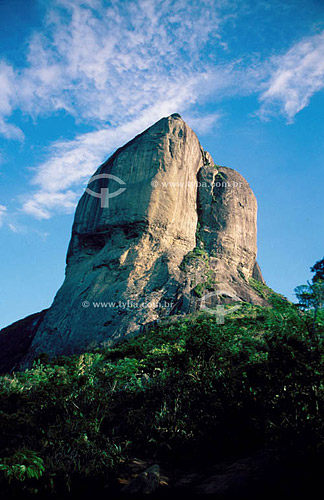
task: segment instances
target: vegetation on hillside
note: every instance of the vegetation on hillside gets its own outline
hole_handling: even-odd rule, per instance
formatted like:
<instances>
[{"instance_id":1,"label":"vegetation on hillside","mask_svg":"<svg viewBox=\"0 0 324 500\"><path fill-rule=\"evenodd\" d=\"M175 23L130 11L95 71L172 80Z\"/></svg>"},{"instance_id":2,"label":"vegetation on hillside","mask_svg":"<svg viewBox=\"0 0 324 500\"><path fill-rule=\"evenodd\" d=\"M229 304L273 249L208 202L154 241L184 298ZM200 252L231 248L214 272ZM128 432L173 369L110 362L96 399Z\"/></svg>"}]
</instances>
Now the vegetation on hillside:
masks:
<instances>
[{"instance_id":1,"label":"vegetation on hillside","mask_svg":"<svg viewBox=\"0 0 324 500\"><path fill-rule=\"evenodd\" d=\"M274 293L270 298L274 307L266 308L246 304L226 318L225 325L218 325L215 316L200 313L167 326L161 326L141 336L124 342L113 348L47 361L45 354L36 360L32 369L0 378L0 430L1 435L0 486L7 498L32 498L45 492L47 496L90 490L94 486L115 489L119 468L134 456L169 461L218 458L267 446L293 447L303 452L311 451L321 453L324 445L324 392L323 375L324 353L324 311L317 312L315 331L313 310L303 311Z\"/></svg>"}]
</instances>

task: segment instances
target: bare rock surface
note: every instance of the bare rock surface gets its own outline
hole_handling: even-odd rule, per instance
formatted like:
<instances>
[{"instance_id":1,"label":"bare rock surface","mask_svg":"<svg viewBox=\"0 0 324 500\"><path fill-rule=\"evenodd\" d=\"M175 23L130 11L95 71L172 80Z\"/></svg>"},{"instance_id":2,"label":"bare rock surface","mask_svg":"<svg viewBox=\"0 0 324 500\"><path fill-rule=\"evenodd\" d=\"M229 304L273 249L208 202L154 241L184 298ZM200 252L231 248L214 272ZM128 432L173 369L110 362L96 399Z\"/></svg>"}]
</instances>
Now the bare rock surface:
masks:
<instances>
[{"instance_id":1,"label":"bare rock surface","mask_svg":"<svg viewBox=\"0 0 324 500\"><path fill-rule=\"evenodd\" d=\"M158 489L160 485L160 468L158 464L154 464L143 472L139 474L134 478L125 486L122 488L121 493L129 495L138 495L142 494L146 495L154 493Z\"/></svg>"},{"instance_id":2,"label":"bare rock surface","mask_svg":"<svg viewBox=\"0 0 324 500\"><path fill-rule=\"evenodd\" d=\"M14 323L0 330L0 374L11 372L18 368L22 358L27 354L36 332L48 309L46 309L38 313L33 314Z\"/></svg>"},{"instance_id":3,"label":"bare rock surface","mask_svg":"<svg viewBox=\"0 0 324 500\"><path fill-rule=\"evenodd\" d=\"M139 333L144 326L165 316L189 313L201 308L201 301L208 294L208 307L225 302L246 301L258 304L267 304L248 284L252 276L262 282L262 274L256 263L256 228L257 206L255 197L246 180L237 172L229 168L216 166L209 154L203 150L196 135L177 113L159 121L114 153L95 173L96 179L88 185L94 193L108 193L108 199L99 198L85 192L80 200L76 211L68 253L65 280L54 301L38 328L22 366L27 366L37 354L45 352L50 355L71 354L100 345L111 345L127 336ZM118 196L109 197L119 189L124 189Z\"/></svg>"}]
</instances>

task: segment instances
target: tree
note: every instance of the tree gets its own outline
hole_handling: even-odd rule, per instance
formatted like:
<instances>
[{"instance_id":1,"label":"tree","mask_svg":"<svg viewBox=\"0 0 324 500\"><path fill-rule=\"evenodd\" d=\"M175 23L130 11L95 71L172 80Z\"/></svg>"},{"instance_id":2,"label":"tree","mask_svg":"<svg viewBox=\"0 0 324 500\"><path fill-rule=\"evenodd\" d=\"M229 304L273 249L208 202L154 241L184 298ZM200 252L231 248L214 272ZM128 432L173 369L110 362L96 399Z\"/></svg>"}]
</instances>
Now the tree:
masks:
<instances>
[{"instance_id":1,"label":"tree","mask_svg":"<svg viewBox=\"0 0 324 500\"><path fill-rule=\"evenodd\" d=\"M318 311L324 307L324 280L318 279L314 282L313 278L313 283L307 282L307 285L301 285L295 288L295 294L299 302L300 306L306 310L314 310L313 332L315 333Z\"/></svg>"},{"instance_id":2,"label":"tree","mask_svg":"<svg viewBox=\"0 0 324 500\"><path fill-rule=\"evenodd\" d=\"M312 309L314 304L314 296L312 290L312 284L308 283L307 285L300 285L294 289L294 291L299 303L299 306L305 310Z\"/></svg>"},{"instance_id":3,"label":"tree","mask_svg":"<svg viewBox=\"0 0 324 500\"><path fill-rule=\"evenodd\" d=\"M312 279L312 284L308 280L307 285L301 285L295 288L295 294L299 302L299 306L306 310L314 310L313 333L315 333L316 326L316 322L319 310L324 308L324 258L315 263L310 269L314 275Z\"/></svg>"},{"instance_id":4,"label":"tree","mask_svg":"<svg viewBox=\"0 0 324 500\"><path fill-rule=\"evenodd\" d=\"M310 269L312 273L315 273L312 279L313 284L314 283L320 280L324 281L324 258L315 263Z\"/></svg>"}]
</instances>

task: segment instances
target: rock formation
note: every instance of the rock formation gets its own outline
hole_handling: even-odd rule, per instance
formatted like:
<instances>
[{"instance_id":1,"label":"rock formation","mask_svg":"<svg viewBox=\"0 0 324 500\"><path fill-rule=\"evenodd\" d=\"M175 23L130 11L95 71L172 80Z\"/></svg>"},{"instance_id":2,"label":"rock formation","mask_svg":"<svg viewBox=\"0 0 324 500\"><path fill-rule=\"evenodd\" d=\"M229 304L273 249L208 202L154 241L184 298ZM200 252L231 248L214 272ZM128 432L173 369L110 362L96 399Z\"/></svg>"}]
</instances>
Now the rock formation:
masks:
<instances>
[{"instance_id":1,"label":"rock formation","mask_svg":"<svg viewBox=\"0 0 324 500\"><path fill-rule=\"evenodd\" d=\"M216 304L241 300L264 305L263 300L248 283L251 276L262 282L261 272L256 262L256 226L257 206L255 197L245 179L232 169L215 165L210 155L203 150L196 135L177 113L160 120L114 153L95 173L77 207L67 256L66 277L51 306L40 323L23 364L25 366L38 354L45 352L51 355L70 354L104 344L112 344L128 335L140 332L145 326L162 317L193 312L201 307L202 300L211 309Z\"/></svg>"},{"instance_id":2,"label":"rock formation","mask_svg":"<svg viewBox=\"0 0 324 500\"><path fill-rule=\"evenodd\" d=\"M33 314L10 325L4 328L0 332L0 374L11 372L17 370L23 357L28 351L38 328L48 309L46 309L38 313Z\"/></svg>"}]
</instances>

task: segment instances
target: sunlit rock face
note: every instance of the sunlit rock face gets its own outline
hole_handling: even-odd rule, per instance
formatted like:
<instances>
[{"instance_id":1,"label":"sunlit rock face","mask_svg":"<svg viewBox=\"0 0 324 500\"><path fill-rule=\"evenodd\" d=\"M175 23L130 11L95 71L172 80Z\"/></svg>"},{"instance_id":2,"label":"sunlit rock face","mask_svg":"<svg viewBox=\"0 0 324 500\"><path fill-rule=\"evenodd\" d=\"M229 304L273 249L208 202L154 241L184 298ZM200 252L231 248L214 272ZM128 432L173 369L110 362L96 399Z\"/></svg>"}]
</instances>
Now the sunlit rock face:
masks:
<instances>
[{"instance_id":1,"label":"sunlit rock face","mask_svg":"<svg viewBox=\"0 0 324 500\"><path fill-rule=\"evenodd\" d=\"M110 345L130 334L136 334L152 322L166 316L191 313L200 308L205 295L214 292L208 303L211 308L213 304L241 300L259 304L265 303L248 284L250 276L262 281L261 272L256 263L256 227L257 205L254 195L245 179L232 169L216 166L208 153L203 150L196 135L177 113L162 119L114 153L97 171L77 207L67 256L66 277L51 306L38 328L28 353L21 365L25 366L38 354L44 352L52 355L73 353L105 344Z\"/></svg>"}]
</instances>

